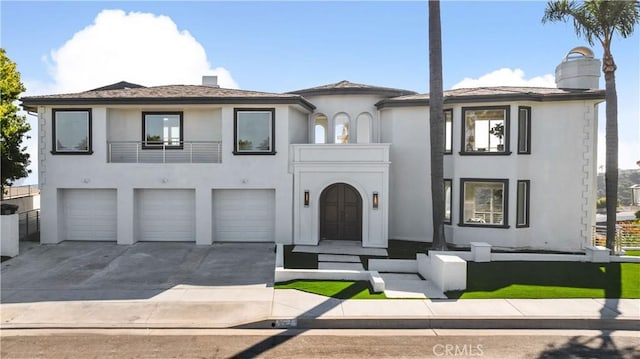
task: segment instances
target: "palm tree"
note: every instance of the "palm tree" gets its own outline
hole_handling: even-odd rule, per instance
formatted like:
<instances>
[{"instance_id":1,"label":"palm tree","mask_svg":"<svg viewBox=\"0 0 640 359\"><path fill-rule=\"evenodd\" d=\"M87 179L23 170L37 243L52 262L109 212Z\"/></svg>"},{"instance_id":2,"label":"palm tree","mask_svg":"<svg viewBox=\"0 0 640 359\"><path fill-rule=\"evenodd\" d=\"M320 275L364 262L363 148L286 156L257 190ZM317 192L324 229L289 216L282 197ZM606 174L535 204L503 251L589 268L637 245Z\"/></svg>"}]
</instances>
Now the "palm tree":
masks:
<instances>
[{"instance_id":1,"label":"palm tree","mask_svg":"<svg viewBox=\"0 0 640 359\"><path fill-rule=\"evenodd\" d=\"M429 0L429 53L430 93L429 97L430 117L430 158L433 231L432 248L436 250L447 250L447 246L444 233L444 185L443 176L444 168L443 164L444 132L443 93L442 58L440 7L440 0Z\"/></svg>"},{"instance_id":2,"label":"palm tree","mask_svg":"<svg viewBox=\"0 0 640 359\"><path fill-rule=\"evenodd\" d=\"M603 51L603 62L602 69L605 79L606 125L606 168L605 173L607 224L607 236L606 245L608 249L614 250L618 177L618 148L617 97L615 79L616 66L611 51L612 36L616 33L625 38L631 35L640 18L640 2L633 0L620 0L616 1L592 0L581 2L561 0L547 3L542 23L573 20L574 28L577 36L585 38L592 47L596 41L602 45Z\"/></svg>"}]
</instances>

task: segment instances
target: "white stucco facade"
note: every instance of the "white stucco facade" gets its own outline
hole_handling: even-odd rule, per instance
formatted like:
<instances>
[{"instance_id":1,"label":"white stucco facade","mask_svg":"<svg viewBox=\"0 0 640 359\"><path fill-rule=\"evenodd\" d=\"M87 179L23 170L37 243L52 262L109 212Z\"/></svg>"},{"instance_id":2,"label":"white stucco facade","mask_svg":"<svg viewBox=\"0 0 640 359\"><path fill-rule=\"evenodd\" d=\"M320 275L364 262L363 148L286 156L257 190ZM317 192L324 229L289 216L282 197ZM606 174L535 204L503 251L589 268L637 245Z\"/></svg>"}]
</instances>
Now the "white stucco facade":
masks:
<instances>
[{"instance_id":1,"label":"white stucco facade","mask_svg":"<svg viewBox=\"0 0 640 359\"><path fill-rule=\"evenodd\" d=\"M41 242L54 244L66 240L110 240L125 245L144 240L174 240L209 245L217 241L265 241L286 244L317 245L322 238L324 192L334 184L345 184L357 194L360 238L364 247L386 248L390 239L431 242L432 224L428 96L406 91L344 82L287 94L266 94L197 86L189 88L118 88L99 93L23 98L24 106L39 114L39 174L41 190ZM597 105L605 97L602 90L573 91L564 89L491 88L468 91L454 90L445 94L445 110L452 111L451 153L444 155L444 178L451 181L450 223L445 225L446 240L454 246L468 247L471 242L487 242L495 248L579 251L588 245L594 216L596 165ZM464 110L503 108L506 114L505 150L468 153L463 145L465 128ZM54 152L54 110L89 109L91 153L74 154ZM237 110L274 111L270 137L273 152L245 154L238 152ZM500 184L500 202L499 225L468 221L470 198L464 198L463 183L485 181ZM144 113L179 113L182 148L161 150L143 148ZM529 109L526 154L518 150L523 135L519 115L522 108ZM522 225L519 209L528 211L526 225ZM526 182L528 196L518 191L520 181ZM172 92L165 102L163 90Z\"/></svg>"}]
</instances>

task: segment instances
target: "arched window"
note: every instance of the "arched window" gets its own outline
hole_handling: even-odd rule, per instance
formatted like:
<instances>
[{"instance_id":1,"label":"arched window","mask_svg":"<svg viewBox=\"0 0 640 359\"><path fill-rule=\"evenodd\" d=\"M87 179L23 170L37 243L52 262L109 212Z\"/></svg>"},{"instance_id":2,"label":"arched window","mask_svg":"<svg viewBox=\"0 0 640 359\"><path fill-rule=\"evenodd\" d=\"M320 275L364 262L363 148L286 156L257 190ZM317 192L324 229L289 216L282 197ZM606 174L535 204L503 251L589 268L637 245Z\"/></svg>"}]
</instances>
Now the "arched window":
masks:
<instances>
[{"instance_id":1,"label":"arched window","mask_svg":"<svg viewBox=\"0 0 640 359\"><path fill-rule=\"evenodd\" d=\"M372 117L369 113L364 113L360 114L357 118L357 143L371 143L371 135Z\"/></svg>"},{"instance_id":2,"label":"arched window","mask_svg":"<svg viewBox=\"0 0 640 359\"><path fill-rule=\"evenodd\" d=\"M314 144L322 144L327 143L328 124L328 120L326 116L322 115L316 115L314 122L313 131Z\"/></svg>"},{"instance_id":3,"label":"arched window","mask_svg":"<svg viewBox=\"0 0 640 359\"><path fill-rule=\"evenodd\" d=\"M334 133L335 137L334 139L334 143L339 144L345 144L349 143L349 135L350 121L348 116L343 113L339 113L341 114L336 115L334 119Z\"/></svg>"}]
</instances>

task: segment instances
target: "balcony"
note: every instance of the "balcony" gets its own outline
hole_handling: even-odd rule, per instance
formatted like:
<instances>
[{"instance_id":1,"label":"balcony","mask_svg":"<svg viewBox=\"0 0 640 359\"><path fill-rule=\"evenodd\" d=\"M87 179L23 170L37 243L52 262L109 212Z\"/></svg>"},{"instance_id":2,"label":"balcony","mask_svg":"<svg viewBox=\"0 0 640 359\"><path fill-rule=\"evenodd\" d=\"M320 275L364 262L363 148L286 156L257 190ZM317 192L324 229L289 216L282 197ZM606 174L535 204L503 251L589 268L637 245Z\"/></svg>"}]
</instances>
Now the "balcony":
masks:
<instances>
[{"instance_id":1,"label":"balcony","mask_svg":"<svg viewBox=\"0 0 640 359\"><path fill-rule=\"evenodd\" d=\"M108 144L108 163L221 163L221 151L222 143L219 141L199 141L181 142L181 146L162 144L147 144L141 141L111 141L106 143Z\"/></svg>"}]
</instances>

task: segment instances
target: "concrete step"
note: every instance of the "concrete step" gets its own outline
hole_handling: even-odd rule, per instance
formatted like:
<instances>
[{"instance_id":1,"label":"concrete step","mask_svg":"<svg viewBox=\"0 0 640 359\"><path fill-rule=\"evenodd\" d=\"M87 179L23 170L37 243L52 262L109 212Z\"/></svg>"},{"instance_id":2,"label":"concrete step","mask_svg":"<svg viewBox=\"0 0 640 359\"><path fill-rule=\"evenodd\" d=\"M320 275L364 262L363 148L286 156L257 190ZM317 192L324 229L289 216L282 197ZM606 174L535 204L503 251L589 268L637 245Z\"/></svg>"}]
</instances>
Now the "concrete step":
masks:
<instances>
[{"instance_id":1,"label":"concrete step","mask_svg":"<svg viewBox=\"0 0 640 359\"><path fill-rule=\"evenodd\" d=\"M335 262L318 262L318 269L323 270L345 270L364 271L364 268L361 263L355 263Z\"/></svg>"},{"instance_id":2,"label":"concrete step","mask_svg":"<svg viewBox=\"0 0 640 359\"><path fill-rule=\"evenodd\" d=\"M413 259L375 259L373 258L368 260L368 266L369 270L375 270L381 272L410 273L418 273L418 267L417 260Z\"/></svg>"},{"instance_id":3,"label":"concrete step","mask_svg":"<svg viewBox=\"0 0 640 359\"><path fill-rule=\"evenodd\" d=\"M319 254L318 257L318 261L321 262L344 262L357 263L361 263L360 258L359 256L347 255L325 254Z\"/></svg>"},{"instance_id":4,"label":"concrete step","mask_svg":"<svg viewBox=\"0 0 640 359\"><path fill-rule=\"evenodd\" d=\"M380 276L382 277L385 282L389 280L389 281L394 280L422 280L422 279L418 274L412 273L390 273L380 272Z\"/></svg>"},{"instance_id":5,"label":"concrete step","mask_svg":"<svg viewBox=\"0 0 640 359\"><path fill-rule=\"evenodd\" d=\"M442 299L447 299L446 295L439 290L433 283L424 280L408 279L392 279L386 280L385 278L385 295L389 298L419 298Z\"/></svg>"},{"instance_id":6,"label":"concrete step","mask_svg":"<svg viewBox=\"0 0 640 359\"><path fill-rule=\"evenodd\" d=\"M294 247L293 252L313 253L324 254L362 255L379 256L388 256L387 250L383 248L368 248L362 247L362 243L358 241L333 241L321 240L317 246L307 245L297 245Z\"/></svg>"}]
</instances>

